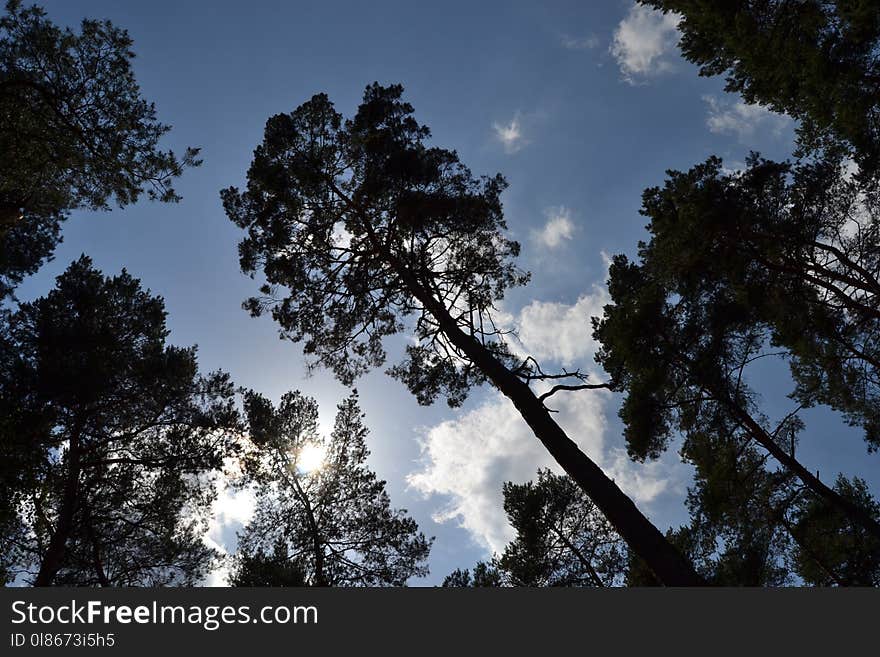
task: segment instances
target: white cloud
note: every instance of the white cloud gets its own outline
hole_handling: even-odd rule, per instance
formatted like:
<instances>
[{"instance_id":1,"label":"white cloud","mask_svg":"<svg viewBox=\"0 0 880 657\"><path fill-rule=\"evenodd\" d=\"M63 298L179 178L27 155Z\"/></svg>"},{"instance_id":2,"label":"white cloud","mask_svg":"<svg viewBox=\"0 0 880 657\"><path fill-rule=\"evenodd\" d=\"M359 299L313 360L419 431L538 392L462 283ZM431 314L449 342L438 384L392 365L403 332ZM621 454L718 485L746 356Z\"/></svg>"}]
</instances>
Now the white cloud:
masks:
<instances>
[{"instance_id":1,"label":"white cloud","mask_svg":"<svg viewBox=\"0 0 880 657\"><path fill-rule=\"evenodd\" d=\"M351 245L351 241L353 236L346 228L344 222L337 222L334 226L334 231L332 237L333 245L340 249L348 249Z\"/></svg>"},{"instance_id":2,"label":"white cloud","mask_svg":"<svg viewBox=\"0 0 880 657\"><path fill-rule=\"evenodd\" d=\"M512 535L502 508L501 488L504 481L524 482L533 479L538 468L555 466L554 461L536 438L509 401L499 393L493 393L489 399L476 409L456 419L443 422L429 429L423 439L423 469L408 476L408 483L425 495L439 494L449 496L448 504L435 514L435 521L442 522L457 520L482 545L493 551L500 551ZM600 450L604 423L599 394L561 397L558 406L561 412L557 419L577 422L580 446L595 453Z\"/></svg>"},{"instance_id":3,"label":"white cloud","mask_svg":"<svg viewBox=\"0 0 880 657\"><path fill-rule=\"evenodd\" d=\"M514 328L514 339L511 345L515 352L523 357L530 355L540 361L549 361L568 368L582 366L592 362L597 345L592 336L591 317L602 316L604 306L611 301L604 282L607 278L611 259L605 252L600 252L605 268L600 282L594 283L589 291L580 295L574 304L534 300L522 308L516 316L506 316L503 321Z\"/></svg>"},{"instance_id":4,"label":"white cloud","mask_svg":"<svg viewBox=\"0 0 880 657\"><path fill-rule=\"evenodd\" d=\"M707 95L702 97L708 106L708 115L706 123L711 133L737 136L741 141L754 137L759 130L767 130L778 137L791 122L790 118L772 111L763 106L754 104L746 104L743 100L725 101L713 95Z\"/></svg>"},{"instance_id":5,"label":"white cloud","mask_svg":"<svg viewBox=\"0 0 880 657\"><path fill-rule=\"evenodd\" d=\"M509 400L496 391L480 406L456 419L443 422L427 430L423 438L423 459L421 469L408 477L408 483L424 495L444 495L449 501L433 516L436 522L456 521L469 532L475 541L491 552L500 552L513 535L503 510L502 484L507 481L522 483L534 479L537 469L547 467L558 473L562 471L525 423ZM605 402L608 396L597 391L553 396L553 408L559 411L554 417L586 454L592 458L638 503L650 502L670 487L669 468L662 461L640 466L633 464L622 448L610 448L605 443Z\"/></svg>"},{"instance_id":6,"label":"white cloud","mask_svg":"<svg viewBox=\"0 0 880 657\"><path fill-rule=\"evenodd\" d=\"M248 489L233 489L226 486L222 477L217 484L218 488L218 493L212 507L212 517L204 540L207 544L220 552L224 557L230 554L235 548L235 534L248 523L255 511L255 498L253 492ZM215 570L209 574L205 586L226 586L229 573L229 562L224 562Z\"/></svg>"},{"instance_id":7,"label":"white cloud","mask_svg":"<svg viewBox=\"0 0 880 657\"><path fill-rule=\"evenodd\" d=\"M666 54L675 48L679 35L677 26L681 16L673 13L663 13L642 5L634 4L615 30L610 48L611 53L617 61L625 80L634 84L641 78L672 70L672 65Z\"/></svg>"},{"instance_id":8,"label":"white cloud","mask_svg":"<svg viewBox=\"0 0 880 657\"><path fill-rule=\"evenodd\" d=\"M557 472L562 472L508 399L494 391L480 406L456 419L446 421L423 431L421 468L408 477L409 484L426 496L440 495L448 498L447 504L434 515L437 522L456 521L490 552L502 550L512 533L503 511L502 486L505 481L523 482L533 479L538 468L549 467ZM559 412L553 416L580 447L606 471L637 502L649 502L679 482L669 464L662 461L640 466L632 463L621 446L609 446L605 439L605 407L611 395L603 390L557 393L552 399L552 407ZM596 347L591 337L590 317L601 313L608 296L604 286L594 285L591 291L581 296L574 304L534 301L508 320L516 329L519 340L512 346L521 355L531 354L549 371L549 362L568 367L584 367L591 359ZM599 381L600 377L592 372L591 381Z\"/></svg>"},{"instance_id":9,"label":"white cloud","mask_svg":"<svg viewBox=\"0 0 880 657\"><path fill-rule=\"evenodd\" d=\"M497 140L501 142L506 153L511 154L515 153L521 149L524 144L524 140L522 132L520 114L517 112L509 123L503 124L496 122L492 126Z\"/></svg>"},{"instance_id":10,"label":"white cloud","mask_svg":"<svg viewBox=\"0 0 880 657\"><path fill-rule=\"evenodd\" d=\"M571 213L569 209L561 207L550 208L545 211L547 220L543 228L539 231L533 231L532 236L538 243L550 249L554 249L560 246L563 241L571 239L574 233L575 227L571 217Z\"/></svg>"},{"instance_id":11,"label":"white cloud","mask_svg":"<svg viewBox=\"0 0 880 657\"><path fill-rule=\"evenodd\" d=\"M561 38L561 44L564 48L572 50L584 50L597 48L600 44L600 38L594 34L589 35L584 37L573 37L569 35L563 35Z\"/></svg>"},{"instance_id":12,"label":"white cloud","mask_svg":"<svg viewBox=\"0 0 880 657\"><path fill-rule=\"evenodd\" d=\"M591 360L597 346L592 337L591 317L602 315L604 305L610 302L606 287L596 284L590 293L581 295L573 305L557 302L533 301L521 310L514 324L518 340L513 346L518 353L532 356L539 361L550 361L566 367L576 366Z\"/></svg>"}]
</instances>

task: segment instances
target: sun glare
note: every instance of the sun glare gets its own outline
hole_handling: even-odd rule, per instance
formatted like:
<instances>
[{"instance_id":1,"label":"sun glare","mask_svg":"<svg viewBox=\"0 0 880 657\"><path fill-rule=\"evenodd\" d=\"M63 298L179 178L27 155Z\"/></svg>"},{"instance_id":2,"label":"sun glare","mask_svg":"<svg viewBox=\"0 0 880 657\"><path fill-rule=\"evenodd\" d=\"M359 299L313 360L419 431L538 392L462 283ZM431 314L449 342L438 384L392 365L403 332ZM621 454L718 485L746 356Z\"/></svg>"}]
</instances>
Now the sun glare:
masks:
<instances>
[{"instance_id":1,"label":"sun glare","mask_svg":"<svg viewBox=\"0 0 880 657\"><path fill-rule=\"evenodd\" d=\"M301 472L310 473L320 469L324 462L326 455L326 449L322 446L315 443L306 443L301 449L296 462L297 467Z\"/></svg>"}]
</instances>

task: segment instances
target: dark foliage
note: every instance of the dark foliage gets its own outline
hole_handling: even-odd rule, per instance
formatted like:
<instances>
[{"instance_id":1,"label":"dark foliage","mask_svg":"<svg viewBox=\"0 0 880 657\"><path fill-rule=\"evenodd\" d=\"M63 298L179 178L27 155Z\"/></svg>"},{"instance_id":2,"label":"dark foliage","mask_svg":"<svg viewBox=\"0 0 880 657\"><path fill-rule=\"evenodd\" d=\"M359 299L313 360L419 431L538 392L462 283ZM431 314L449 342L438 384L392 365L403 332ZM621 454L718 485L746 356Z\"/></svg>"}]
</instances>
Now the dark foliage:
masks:
<instances>
[{"instance_id":1,"label":"dark foliage","mask_svg":"<svg viewBox=\"0 0 880 657\"><path fill-rule=\"evenodd\" d=\"M58 277L55 290L13 312L4 330L0 366L0 402L4 410L0 434L4 449L1 490L10 532L5 533L2 552L27 579L39 585L190 585L198 582L212 565L216 554L201 541L215 488L207 474L219 468L232 446L239 422L230 381L224 373L199 376L194 349L167 346L163 299L149 295L127 272L107 279L83 256Z\"/></svg>"},{"instance_id":2,"label":"dark foliage","mask_svg":"<svg viewBox=\"0 0 880 657\"><path fill-rule=\"evenodd\" d=\"M794 395L804 407L822 403L841 411L851 424L862 426L870 448L878 446L878 367L880 356L878 300L880 256L879 213L877 193L849 179L836 163L794 166L765 161L753 156L742 173L725 173L716 157L684 173L671 171L664 187L646 190L642 213L650 218L650 242L641 244L639 266L619 256L612 267L609 289L615 301L594 333L605 346L598 358L630 393L622 411L632 454L640 458L657 454L667 438L671 408L663 398L671 394L687 396L679 373L692 369L717 391L725 390L731 401L744 394L739 365L774 350L773 355L788 358L796 385Z\"/></svg>"},{"instance_id":3,"label":"dark foliage","mask_svg":"<svg viewBox=\"0 0 880 657\"><path fill-rule=\"evenodd\" d=\"M804 152L842 149L853 155L866 173L876 173L880 164L880 13L875 2L854 0L751 0L747 2L719 2L712 0L640 0L643 4L682 14L680 46L685 57L699 66L701 75L726 75L726 90L741 93L746 102L762 104L800 120L799 141Z\"/></svg>"},{"instance_id":4,"label":"dark foliage","mask_svg":"<svg viewBox=\"0 0 880 657\"><path fill-rule=\"evenodd\" d=\"M749 439L734 429L724 434L708 431L699 437L691 436L686 458L696 466L695 481L688 494L687 503L691 517L690 524L668 533L669 539L693 561L701 575L711 584L722 586L877 586L880 545L877 538L835 506L797 482L796 478L781 468L772 472L766 466L767 458L751 445ZM880 508L862 480L838 477L834 491L867 511L874 520L880 519ZM659 582L636 555L631 554L625 578L627 586L657 586Z\"/></svg>"},{"instance_id":5,"label":"dark foliage","mask_svg":"<svg viewBox=\"0 0 880 657\"><path fill-rule=\"evenodd\" d=\"M405 510L392 509L384 484L367 466L366 428L362 425L362 415L354 395L339 405L334 429L328 440L318 435L318 409L315 401L296 392L285 394L277 409L265 398L249 392L245 402L253 448L244 456L245 481L257 484L256 513L241 535L232 582L238 585L259 580L274 586L306 585L315 586L403 586L410 577L428 574L426 565L432 539L426 539Z\"/></svg>"},{"instance_id":6,"label":"dark foliage","mask_svg":"<svg viewBox=\"0 0 880 657\"><path fill-rule=\"evenodd\" d=\"M823 483L795 458L796 438L803 426L798 411L821 402L841 411L848 422L863 427L870 449L876 448L877 412L877 262L877 205L870 186L851 179L834 160L796 166L765 161L753 156L742 173L725 173L715 157L686 173L670 172L666 186L645 191L643 213L650 218L651 241L640 244L638 264L618 255L611 268L609 290L613 300L601 320L594 320L595 336L603 345L596 358L613 375L617 389L627 393L621 409L630 454L637 459L656 458L678 431L684 436L683 457L696 465L707 481L722 481L712 498L724 489L731 500L728 543L757 540L755 558L773 551L775 524L764 516L776 503L770 498L788 493L756 480L752 489L734 486L738 468L755 469L752 441L777 461L809 491L818 504L831 506L879 539L880 526L869 510ZM767 358L785 359L791 367L797 408L774 424L764 417L747 382L751 364ZM753 576L731 574L737 582L774 583L777 579L754 562L748 565ZM698 524L722 537L719 522L701 505ZM754 489L753 505L736 504L736 492ZM750 526L765 526L769 534L748 537L741 530ZM752 508L761 512L755 519L742 515ZM744 555L752 548L740 547L730 553ZM767 559L769 569L779 560Z\"/></svg>"},{"instance_id":7,"label":"dark foliage","mask_svg":"<svg viewBox=\"0 0 880 657\"><path fill-rule=\"evenodd\" d=\"M355 118L344 121L325 95L317 95L292 113L275 115L267 121L264 142L256 148L244 193L230 187L221 194L227 215L249 234L240 245L242 271L253 274L258 268L267 280L262 297L250 299L245 306L255 315L270 310L286 338L303 342L303 350L349 385L362 373L385 362L382 338L410 329L419 343L408 348L407 362L392 369L393 374L405 382L423 404L445 394L451 405L461 404L471 386L485 381L485 376L447 336L431 308L436 305L449 312L450 320L502 359L508 356L492 317L494 305L508 287L528 280L511 262L520 247L502 236L505 227L499 196L506 184L502 177L475 179L453 152L424 145L430 131L412 118L413 107L401 100L402 87L369 86Z\"/></svg>"},{"instance_id":8,"label":"dark foliage","mask_svg":"<svg viewBox=\"0 0 880 657\"><path fill-rule=\"evenodd\" d=\"M539 470L537 481L524 484L504 483L504 510L516 534L501 555L497 555L488 563L479 561L472 572L457 570L445 578L443 587L493 586L545 587L550 586L611 586L621 584L626 566L627 551L624 543L601 513L570 478L554 474L547 470Z\"/></svg>"},{"instance_id":9,"label":"dark foliage","mask_svg":"<svg viewBox=\"0 0 880 657\"><path fill-rule=\"evenodd\" d=\"M468 569L457 569L449 575L445 577L441 586L445 588L469 588L499 587L504 585L503 579L501 574L494 563L488 563L481 561L476 563L472 571Z\"/></svg>"},{"instance_id":10,"label":"dark foliage","mask_svg":"<svg viewBox=\"0 0 880 657\"><path fill-rule=\"evenodd\" d=\"M791 525L791 532L796 541L792 560L793 566L805 582L817 586L880 586L880 541L837 509L821 502L815 498L803 498L794 510ZM839 476L834 489L842 496L868 511L874 519L880 519L880 505L870 493L865 481L856 478L851 480Z\"/></svg>"},{"instance_id":11,"label":"dark foliage","mask_svg":"<svg viewBox=\"0 0 880 657\"><path fill-rule=\"evenodd\" d=\"M72 209L107 209L112 201L121 207L134 202L143 194L165 202L179 199L170 183L185 167L198 164L196 149L188 149L181 159L158 148L159 139L170 129L157 121L154 105L142 98L132 70L132 41L126 32L105 21L84 20L79 34L56 27L39 7L24 8L19 0L9 0L0 22L0 151L3 155L0 170L0 298L8 294L27 275L32 273L51 255L60 238L60 225Z\"/></svg>"},{"instance_id":12,"label":"dark foliage","mask_svg":"<svg viewBox=\"0 0 880 657\"><path fill-rule=\"evenodd\" d=\"M495 305L508 288L525 283L528 277L513 265L520 247L505 237L500 195L506 183L501 176L475 178L454 152L426 145L430 130L414 121L412 107L402 100L402 87L370 85L354 118L344 121L325 95L317 95L291 113L275 115L267 121L263 143L256 148L244 192L232 187L221 192L226 215L248 234L239 246L242 271L266 277L259 296L244 304L255 315L270 311L284 338L303 343L304 352L348 385L359 375L386 362L382 338L406 331L415 339L406 348L406 361L390 369L424 405L443 395L452 407L461 404L472 386L489 381L511 399L540 440L628 541L668 583L699 584L691 568L600 468L578 449L552 418L543 401L555 392L603 387L607 384L587 384L580 373L545 374L533 359L517 362L504 340L505 331L495 323ZM559 383L539 399L529 387L530 382L574 380L574 385Z\"/></svg>"},{"instance_id":13,"label":"dark foliage","mask_svg":"<svg viewBox=\"0 0 880 657\"><path fill-rule=\"evenodd\" d=\"M235 570L230 574L229 582L231 586L240 587L302 587L308 585L307 576L303 567L289 556L287 545L283 539L277 541L271 552L266 552L261 548L251 555L241 550L235 557Z\"/></svg>"}]
</instances>

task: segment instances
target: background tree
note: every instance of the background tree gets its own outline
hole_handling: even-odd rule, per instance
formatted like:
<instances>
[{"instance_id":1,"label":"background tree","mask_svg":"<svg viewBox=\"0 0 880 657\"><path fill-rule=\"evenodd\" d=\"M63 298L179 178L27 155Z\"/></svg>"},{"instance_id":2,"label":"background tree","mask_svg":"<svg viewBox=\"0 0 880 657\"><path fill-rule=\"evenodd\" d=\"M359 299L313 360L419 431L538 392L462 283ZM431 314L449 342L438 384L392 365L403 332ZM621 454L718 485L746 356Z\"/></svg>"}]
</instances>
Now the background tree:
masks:
<instances>
[{"instance_id":1,"label":"background tree","mask_svg":"<svg viewBox=\"0 0 880 657\"><path fill-rule=\"evenodd\" d=\"M505 512L516 535L500 555L496 555L489 563L479 562L471 573L467 570L457 570L445 579L443 586L511 586L534 587L561 586L612 586L621 584L627 561L627 552L625 544L610 524L578 486L565 475L556 475L548 470L539 470L537 481L524 484L505 483L503 489Z\"/></svg>"},{"instance_id":2,"label":"background tree","mask_svg":"<svg viewBox=\"0 0 880 657\"><path fill-rule=\"evenodd\" d=\"M695 481L688 491L687 502L691 517L691 523L673 532L673 540L684 549L710 584L725 586L781 586L796 582L786 559L793 544L786 523L796 499L811 495L808 489L797 485L794 477L783 469L771 470L765 467L767 456L751 445L751 438L726 419L706 424L705 429L690 433L682 452L686 460L695 466Z\"/></svg>"},{"instance_id":3,"label":"background tree","mask_svg":"<svg viewBox=\"0 0 880 657\"><path fill-rule=\"evenodd\" d=\"M692 438L687 459L696 466L695 484L689 489L687 503L691 517L691 523L668 533L670 540L686 553L709 583L724 586L877 586L880 554L876 538L838 509L801 484L784 469L770 470L765 467L766 456L750 445L747 436L706 432L701 448L695 448ZM839 477L834 487L836 492L869 511L874 519L880 518L880 508L862 480ZM660 584L639 559L631 554L626 573L627 586L650 586Z\"/></svg>"},{"instance_id":4,"label":"background tree","mask_svg":"<svg viewBox=\"0 0 880 657\"><path fill-rule=\"evenodd\" d=\"M39 436L48 434L52 429L48 420L38 409L32 410L21 405L18 401L29 396L32 382L24 380L14 368L18 358L17 347L5 329L0 329L0 410L0 453L4 454L0 462L0 538L0 584L13 580L17 569L12 543L27 532L18 511L23 497L37 482L39 467L44 454L33 445L41 441ZM0 327L8 326L11 308L0 308Z\"/></svg>"},{"instance_id":5,"label":"background tree","mask_svg":"<svg viewBox=\"0 0 880 657\"><path fill-rule=\"evenodd\" d=\"M632 457L654 457L664 449L675 427L686 434L700 427L706 416L728 415L732 427L741 428L815 493L880 537L880 525L867 513L823 483L795 458L794 443L783 438L801 409L821 402L842 411L849 423L863 425L869 445L875 447L877 378L874 354L878 348L875 292L870 290L877 270L876 251L871 245L877 227L874 206L842 181L836 168L828 169L827 162L796 167L751 158L743 173L724 174L716 157L686 173L670 172L666 187L646 190L642 213L650 217L651 241L640 244L638 265L619 255L611 267L609 289L613 300L601 321L594 320L595 336L603 345L596 358L615 379L616 388L628 392L620 412ZM775 427L762 417L747 383L747 365L770 357L789 361L799 406ZM856 217L864 228L847 237L847 224Z\"/></svg>"},{"instance_id":6,"label":"background tree","mask_svg":"<svg viewBox=\"0 0 880 657\"><path fill-rule=\"evenodd\" d=\"M127 272L106 279L84 255L57 278L56 288L46 296L22 305L9 318L0 373L0 398L12 414L5 417L1 435L11 462L27 466L16 472L4 466L1 490L16 522L27 531L5 534L2 554L13 555L16 566L35 585L192 585L205 575L217 556L202 541L215 488L207 475L221 466L239 431L232 386L226 374L198 375L195 349L167 346L163 299L149 295Z\"/></svg>"},{"instance_id":7,"label":"background tree","mask_svg":"<svg viewBox=\"0 0 880 657\"><path fill-rule=\"evenodd\" d=\"M525 283L528 277L512 263L520 247L505 237L500 195L506 183L501 176L476 179L452 151L426 146L429 130L415 121L412 107L401 100L402 87L369 85L355 118L343 121L325 95L317 95L290 114L277 115L268 120L263 143L256 148L244 193L232 187L221 192L227 215L248 234L240 245L241 267L252 275L258 268L268 281L261 289L262 297L249 300L245 306L255 315L270 310L286 338L303 342L304 351L348 385L360 374L385 362L382 338L407 330L414 338L404 362L390 369L425 405L443 394L451 405L460 404L472 386L489 381L512 401L542 443L665 584L700 584L692 568L606 474L564 433L543 404L549 396L563 390L603 387L607 384L587 384L579 373L546 374L532 358L522 362L512 357L494 315L495 305L509 287ZM538 380L558 383L539 397L528 385Z\"/></svg>"},{"instance_id":8,"label":"background tree","mask_svg":"<svg viewBox=\"0 0 880 657\"><path fill-rule=\"evenodd\" d=\"M441 586L445 588L468 588L499 587L505 585L502 576L494 562L488 562L478 561L473 568L473 575L470 569L457 569L449 575L445 577Z\"/></svg>"},{"instance_id":9,"label":"background tree","mask_svg":"<svg viewBox=\"0 0 880 657\"><path fill-rule=\"evenodd\" d=\"M880 540L838 510L815 497L803 497L794 510L790 530L795 539L792 566L806 583L818 586L880 586ZM839 476L835 484L835 490L842 496L868 511L876 519L880 519L880 505L870 493L865 481L857 478L851 479Z\"/></svg>"},{"instance_id":10,"label":"background tree","mask_svg":"<svg viewBox=\"0 0 880 657\"><path fill-rule=\"evenodd\" d=\"M427 574L426 562L432 541L424 537L406 511L392 509L384 484L367 466L366 430L355 394L340 404L330 438L319 436L317 402L296 392L285 394L277 409L265 398L254 393L247 394L245 404L254 449L244 457L246 479L257 484L257 500L255 514L241 535L232 582L239 584L259 579L270 585L283 586L295 583L297 569L310 586L403 586L409 578Z\"/></svg>"},{"instance_id":11,"label":"background tree","mask_svg":"<svg viewBox=\"0 0 880 657\"><path fill-rule=\"evenodd\" d=\"M504 483L504 511L516 534L497 560L497 567L511 585L532 587L547 586L610 586L618 583L624 568L626 552L625 544L597 508L568 476L555 475L548 470L539 470L537 481L524 484Z\"/></svg>"},{"instance_id":12,"label":"background tree","mask_svg":"<svg viewBox=\"0 0 880 657\"><path fill-rule=\"evenodd\" d=\"M231 586L240 587L298 587L307 586L307 576L304 568L289 556L287 545L283 539L278 539L275 544L273 550L269 553L260 548L254 553L239 552L235 559L235 570L230 574L229 581Z\"/></svg>"},{"instance_id":13,"label":"background tree","mask_svg":"<svg viewBox=\"0 0 880 657\"><path fill-rule=\"evenodd\" d=\"M83 20L80 33L56 27L39 7L24 8L20 0L9 0L0 22L0 190L0 298L8 294L23 277L35 271L52 252L60 237L60 225L72 209L107 209L112 201L121 207L134 202L143 194L165 202L179 199L170 183L185 167L198 164L196 149L188 149L181 158L158 148L159 139L171 128L157 121L155 107L142 97L132 70L132 41L126 32L105 21Z\"/></svg>"},{"instance_id":14,"label":"background tree","mask_svg":"<svg viewBox=\"0 0 880 657\"><path fill-rule=\"evenodd\" d=\"M747 2L714 2L710 0L639 0L642 4L682 14L680 47L685 57L700 67L700 74L707 76L726 74L726 91L739 92L747 103L759 103L798 119L799 144L806 151L843 148L851 153L866 172L876 172L880 162L880 14L875 3L846 0L751 0Z\"/></svg>"}]
</instances>

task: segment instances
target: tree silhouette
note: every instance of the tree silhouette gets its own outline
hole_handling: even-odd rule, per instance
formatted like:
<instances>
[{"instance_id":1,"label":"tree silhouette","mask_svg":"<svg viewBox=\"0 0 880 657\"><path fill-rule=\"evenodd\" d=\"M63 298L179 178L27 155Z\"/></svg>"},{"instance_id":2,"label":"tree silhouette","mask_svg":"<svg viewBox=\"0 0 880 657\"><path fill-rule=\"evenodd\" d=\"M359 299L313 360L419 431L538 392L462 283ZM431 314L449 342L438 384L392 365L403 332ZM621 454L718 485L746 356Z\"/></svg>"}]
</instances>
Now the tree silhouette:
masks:
<instances>
[{"instance_id":1,"label":"tree silhouette","mask_svg":"<svg viewBox=\"0 0 880 657\"><path fill-rule=\"evenodd\" d=\"M863 428L870 451L878 448L878 295L880 291L876 170L880 163L877 48L880 26L876 9L861 2L782 2L718 3L684 0L642 0L643 4L681 14L681 51L707 75L727 74L727 91L740 92L746 102L765 104L798 120L798 163L775 163L751 154L743 171L726 173L717 157L686 172L669 171L666 186L645 191L642 213L649 217L650 242L640 244L638 264L616 257L608 286L614 299L593 334L604 345L597 358L614 377L615 388L628 394L621 410L630 454L639 460L658 456L675 430L684 434L683 457L697 467L697 480L689 498L693 524L669 535L708 580L718 583L781 584L795 575L808 583L852 584L871 580L880 528L874 502L843 478L830 488L795 458L801 410L821 403L841 412L847 423ZM784 359L790 365L797 408L776 424L764 417L747 382L750 363L770 358ZM857 541L838 540L830 528L823 542L807 528L820 517L838 528L856 529ZM777 473L764 468L769 455L783 466ZM860 573L849 572L843 562L862 564Z\"/></svg>"},{"instance_id":2,"label":"tree silhouette","mask_svg":"<svg viewBox=\"0 0 880 657\"><path fill-rule=\"evenodd\" d=\"M523 484L505 483L503 487L504 509L516 535L499 556L494 556L490 562L478 562L471 573L467 570L456 570L445 579L443 587L494 586L544 587L553 586L612 586L621 584L627 561L627 551L623 541L593 503L568 476L555 475L548 470L539 470L537 480Z\"/></svg>"},{"instance_id":3,"label":"tree silhouette","mask_svg":"<svg viewBox=\"0 0 880 657\"><path fill-rule=\"evenodd\" d=\"M614 378L616 389L628 393L621 408L630 454L639 459L656 457L666 446L674 430L700 436L708 425L727 433L743 431L811 491L879 538L880 524L866 510L825 484L794 457L800 410L821 402L843 411L848 422L864 426L869 447L877 448L877 354L876 277L876 205L861 193L865 188L842 181L838 165L827 161L795 167L751 158L745 171L735 174L723 173L720 160L713 158L685 173L671 171L666 186L645 191L643 213L650 218L651 241L640 244L638 265L619 255L610 269L609 291L613 300L601 321L594 320L595 336L603 345L596 358ZM747 381L747 365L768 357L785 357L791 365L798 408L774 425L761 415ZM845 226L855 215L860 223L851 236Z\"/></svg>"},{"instance_id":4,"label":"tree silhouette","mask_svg":"<svg viewBox=\"0 0 880 657\"><path fill-rule=\"evenodd\" d=\"M714 426L699 437L690 436L685 458L696 466L695 482L688 492L687 504L691 517L691 523L668 533L669 538L690 558L704 578L715 586L779 586L794 585L835 586L877 586L880 545L875 537L827 501L797 482L796 477L783 469L771 471L765 467L766 456L750 444L750 439L734 429L720 433ZM880 518L880 507L861 479L849 480L840 476L834 490L868 512L875 519ZM626 574L627 586L647 586L660 584L637 557L631 555Z\"/></svg>"},{"instance_id":5,"label":"tree silhouette","mask_svg":"<svg viewBox=\"0 0 880 657\"><path fill-rule=\"evenodd\" d=\"M700 74L706 76L726 74L726 91L740 92L746 102L766 105L776 111L788 114L801 122L798 130L800 146L806 151L843 148L850 151L865 172L876 172L880 162L880 22L876 5L870 2L803 0L762 0L724 3L707 0L639 0L642 4L682 14L680 46L685 57L700 67Z\"/></svg>"},{"instance_id":6,"label":"tree silhouette","mask_svg":"<svg viewBox=\"0 0 880 657\"><path fill-rule=\"evenodd\" d=\"M515 586L611 586L617 582L624 568L626 551L623 541L590 500L569 477L552 474L549 470L539 470L537 481L519 485L508 482L504 484L504 508L516 535L499 557L497 564L506 581Z\"/></svg>"},{"instance_id":7,"label":"tree silhouette","mask_svg":"<svg viewBox=\"0 0 880 657\"><path fill-rule=\"evenodd\" d=\"M794 476L784 470L771 471L765 468L766 456L752 446L750 437L725 418L719 417L690 434L682 452L686 460L695 466L695 480L688 492L687 502L692 523L675 531L673 540L685 550L707 580L714 585L731 586L782 586L795 582L787 560L792 543L786 522L798 497L812 495L808 488L796 485Z\"/></svg>"},{"instance_id":8,"label":"tree silhouette","mask_svg":"<svg viewBox=\"0 0 880 657\"><path fill-rule=\"evenodd\" d=\"M260 547L254 554L241 551L236 555L234 571L230 575L229 580L230 586L241 587L300 587L308 585L307 576L305 570L297 561L290 558L286 542L282 539L277 539L272 552L267 552Z\"/></svg>"},{"instance_id":9,"label":"tree silhouette","mask_svg":"<svg viewBox=\"0 0 880 657\"><path fill-rule=\"evenodd\" d=\"M253 447L244 457L245 480L257 484L257 501L255 514L240 536L232 582L238 585L263 585L286 586L304 583L314 586L403 586L410 577L425 575L431 541L418 531L417 523L402 510L392 509L384 484L367 466L367 433L355 394L339 404L333 431L328 439L319 436L317 403L297 392L285 393L277 409L265 398L252 392L246 395L245 404Z\"/></svg>"},{"instance_id":10,"label":"tree silhouette","mask_svg":"<svg viewBox=\"0 0 880 657\"><path fill-rule=\"evenodd\" d=\"M850 586L880 586L880 540L834 507L824 503L817 497L801 499L794 510L790 530L795 539L793 566L807 583L819 586L843 585ZM861 508L866 508L873 518L880 519L880 506L870 493L865 481L857 478L852 480L839 476L835 484L835 491Z\"/></svg>"},{"instance_id":11,"label":"tree silhouette","mask_svg":"<svg viewBox=\"0 0 880 657\"><path fill-rule=\"evenodd\" d=\"M3 555L13 555L17 572L36 585L192 585L205 575L217 556L202 541L215 488L207 475L221 466L240 429L232 385L226 374L198 375L195 349L166 346L165 305L125 272L107 279L83 256L58 277L56 287L46 296L18 306L3 333L0 390L5 419L0 436L4 446L3 499L13 530L4 535Z\"/></svg>"},{"instance_id":12,"label":"tree silhouette","mask_svg":"<svg viewBox=\"0 0 880 657\"><path fill-rule=\"evenodd\" d=\"M539 439L664 583L682 586L701 583L691 567L605 473L581 451L552 418L543 402L557 391L607 386L587 383L579 373L546 374L531 358L521 362L511 355L492 311L507 289L528 280L512 263L520 247L505 237L500 195L506 183L501 176L476 179L452 151L425 145L430 130L414 121L412 107L401 100L402 86L369 85L355 118L344 121L325 95L317 95L290 114L278 114L267 121L264 141L255 151L245 192L230 187L221 193L227 216L248 233L239 247L243 271L253 274L258 268L267 279L260 296L245 305L255 315L269 310L287 339L303 342L304 351L346 383L385 361L382 338L405 331L415 339L407 348L406 361L390 369L424 405L444 395L452 406L461 403L472 386L488 381L508 397ZM528 385L536 381L560 382L540 397Z\"/></svg>"},{"instance_id":13,"label":"tree silhouette","mask_svg":"<svg viewBox=\"0 0 880 657\"><path fill-rule=\"evenodd\" d=\"M504 581L502 575L494 562L490 563L480 561L475 564L473 571L473 575L469 569L457 569L449 575L445 577L441 586L445 588L474 588L497 587L504 586Z\"/></svg>"},{"instance_id":14,"label":"tree silhouette","mask_svg":"<svg viewBox=\"0 0 880 657\"><path fill-rule=\"evenodd\" d=\"M188 149L181 158L158 149L158 141L170 128L156 121L155 106L142 98L131 67L132 41L126 32L105 21L83 20L80 34L55 26L38 6L24 8L19 0L9 0L0 22L0 151L4 155L0 175L0 298L8 294L24 276L33 273L52 252L60 237L60 225L72 209L108 209L111 199L121 207L134 202L144 193L163 202L178 200L171 181L186 167L198 164L196 149Z\"/></svg>"}]
</instances>

